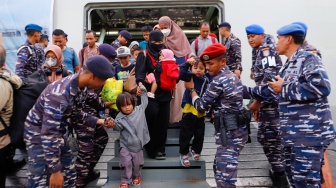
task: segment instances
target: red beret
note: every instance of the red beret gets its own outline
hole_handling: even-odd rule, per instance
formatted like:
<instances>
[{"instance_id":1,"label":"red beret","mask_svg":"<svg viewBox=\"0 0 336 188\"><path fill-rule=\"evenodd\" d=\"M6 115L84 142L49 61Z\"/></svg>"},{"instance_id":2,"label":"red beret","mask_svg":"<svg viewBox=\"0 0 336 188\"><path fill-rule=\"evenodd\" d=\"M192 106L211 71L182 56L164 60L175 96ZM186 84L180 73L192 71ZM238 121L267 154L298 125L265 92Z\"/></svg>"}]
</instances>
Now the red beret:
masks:
<instances>
[{"instance_id":1,"label":"red beret","mask_svg":"<svg viewBox=\"0 0 336 188\"><path fill-rule=\"evenodd\" d=\"M212 44L206 48L200 56L201 61L207 61L217 57L224 54L226 51L226 50L225 46L219 43L216 43Z\"/></svg>"}]
</instances>

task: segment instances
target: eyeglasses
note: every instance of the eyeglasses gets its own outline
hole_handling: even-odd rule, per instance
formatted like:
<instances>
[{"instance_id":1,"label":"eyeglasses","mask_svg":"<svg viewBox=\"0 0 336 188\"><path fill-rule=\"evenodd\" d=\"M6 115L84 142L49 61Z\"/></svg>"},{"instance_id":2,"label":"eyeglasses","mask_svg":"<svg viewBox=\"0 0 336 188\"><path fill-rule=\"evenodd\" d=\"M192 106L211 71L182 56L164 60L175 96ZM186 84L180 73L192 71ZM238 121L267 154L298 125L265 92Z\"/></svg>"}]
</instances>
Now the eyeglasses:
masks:
<instances>
[{"instance_id":1,"label":"eyeglasses","mask_svg":"<svg viewBox=\"0 0 336 188\"><path fill-rule=\"evenodd\" d=\"M124 56L126 57L117 57L120 59L125 59L129 56Z\"/></svg>"},{"instance_id":2,"label":"eyeglasses","mask_svg":"<svg viewBox=\"0 0 336 188\"><path fill-rule=\"evenodd\" d=\"M44 68L43 72L44 71L46 75L47 76L51 76L52 72L53 71L49 68ZM59 67L61 68L57 68L55 72L57 76L58 75L61 75L63 72L63 68Z\"/></svg>"}]
</instances>

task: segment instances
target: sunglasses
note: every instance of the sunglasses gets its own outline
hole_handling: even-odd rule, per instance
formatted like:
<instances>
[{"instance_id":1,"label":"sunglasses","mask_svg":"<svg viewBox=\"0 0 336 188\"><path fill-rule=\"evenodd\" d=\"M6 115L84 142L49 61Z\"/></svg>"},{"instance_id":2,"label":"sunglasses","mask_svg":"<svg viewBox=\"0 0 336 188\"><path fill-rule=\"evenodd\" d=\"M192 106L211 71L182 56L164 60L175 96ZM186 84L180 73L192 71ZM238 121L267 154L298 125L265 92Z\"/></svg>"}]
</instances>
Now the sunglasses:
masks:
<instances>
[{"instance_id":1,"label":"sunglasses","mask_svg":"<svg viewBox=\"0 0 336 188\"><path fill-rule=\"evenodd\" d=\"M47 76L51 76L52 72L51 69L47 68L44 68L43 72L44 71L46 75ZM56 72L56 75L61 75L63 72L63 68L57 68L55 72Z\"/></svg>"}]
</instances>

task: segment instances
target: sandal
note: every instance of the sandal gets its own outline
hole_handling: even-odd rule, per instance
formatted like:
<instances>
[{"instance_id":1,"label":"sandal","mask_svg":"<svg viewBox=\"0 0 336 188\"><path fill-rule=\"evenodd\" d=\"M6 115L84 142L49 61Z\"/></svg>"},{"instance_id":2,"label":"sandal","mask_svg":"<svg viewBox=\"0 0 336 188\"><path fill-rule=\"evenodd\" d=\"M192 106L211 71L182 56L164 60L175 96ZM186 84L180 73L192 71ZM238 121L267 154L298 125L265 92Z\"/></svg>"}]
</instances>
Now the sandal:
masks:
<instances>
[{"instance_id":1,"label":"sandal","mask_svg":"<svg viewBox=\"0 0 336 188\"><path fill-rule=\"evenodd\" d=\"M122 182L121 184L120 182L119 188L128 188L128 184L124 182Z\"/></svg>"},{"instance_id":2,"label":"sandal","mask_svg":"<svg viewBox=\"0 0 336 188\"><path fill-rule=\"evenodd\" d=\"M195 151L191 149L190 148L190 152L191 154L193 159L197 161L200 160L201 156L200 154L195 153Z\"/></svg>"},{"instance_id":3,"label":"sandal","mask_svg":"<svg viewBox=\"0 0 336 188\"><path fill-rule=\"evenodd\" d=\"M132 183L133 186L137 186L140 185L141 181L141 180L140 176L139 176L135 178Z\"/></svg>"},{"instance_id":4,"label":"sandal","mask_svg":"<svg viewBox=\"0 0 336 188\"><path fill-rule=\"evenodd\" d=\"M180 159L182 166L186 167L190 167L190 161L188 159L188 155L180 155Z\"/></svg>"}]
</instances>

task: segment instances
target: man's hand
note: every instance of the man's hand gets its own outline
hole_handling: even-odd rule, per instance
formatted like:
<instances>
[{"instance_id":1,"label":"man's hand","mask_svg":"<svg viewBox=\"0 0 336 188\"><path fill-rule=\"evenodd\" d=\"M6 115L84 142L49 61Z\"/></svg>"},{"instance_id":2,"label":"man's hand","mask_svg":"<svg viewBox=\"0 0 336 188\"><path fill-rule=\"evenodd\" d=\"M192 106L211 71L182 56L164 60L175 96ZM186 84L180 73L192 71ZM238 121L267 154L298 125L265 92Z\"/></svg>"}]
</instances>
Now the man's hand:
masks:
<instances>
[{"instance_id":1,"label":"man's hand","mask_svg":"<svg viewBox=\"0 0 336 188\"><path fill-rule=\"evenodd\" d=\"M115 102L105 102L106 107L110 109L113 104L115 104Z\"/></svg>"},{"instance_id":2,"label":"man's hand","mask_svg":"<svg viewBox=\"0 0 336 188\"><path fill-rule=\"evenodd\" d=\"M250 109L254 117L255 121L257 121L258 123L259 119L259 115L261 104L261 102L257 100L255 100L250 104L249 109L249 111Z\"/></svg>"},{"instance_id":3,"label":"man's hand","mask_svg":"<svg viewBox=\"0 0 336 188\"><path fill-rule=\"evenodd\" d=\"M196 61L194 57L190 57L190 58L186 60L186 62L193 66L194 65Z\"/></svg>"},{"instance_id":4,"label":"man's hand","mask_svg":"<svg viewBox=\"0 0 336 188\"><path fill-rule=\"evenodd\" d=\"M104 126L108 128L114 128L115 127L115 123L113 119L109 117L105 119L104 122L103 126Z\"/></svg>"},{"instance_id":5,"label":"man's hand","mask_svg":"<svg viewBox=\"0 0 336 188\"><path fill-rule=\"evenodd\" d=\"M185 82L185 88L188 89L194 88L194 85L193 78L191 78L190 82Z\"/></svg>"},{"instance_id":6,"label":"man's hand","mask_svg":"<svg viewBox=\"0 0 336 188\"><path fill-rule=\"evenodd\" d=\"M254 80L254 73L251 71L250 75L250 79Z\"/></svg>"},{"instance_id":7,"label":"man's hand","mask_svg":"<svg viewBox=\"0 0 336 188\"><path fill-rule=\"evenodd\" d=\"M64 178L61 172L59 171L55 173L53 173L51 174L50 179L49 188L62 188L62 186L63 188Z\"/></svg>"},{"instance_id":8,"label":"man's hand","mask_svg":"<svg viewBox=\"0 0 336 188\"><path fill-rule=\"evenodd\" d=\"M238 69L236 70L234 70L234 74L236 74L236 75L240 80L241 73L242 72Z\"/></svg>"},{"instance_id":9,"label":"man's hand","mask_svg":"<svg viewBox=\"0 0 336 188\"><path fill-rule=\"evenodd\" d=\"M271 88L272 88L275 93L280 93L282 88L282 85L284 81L281 77L277 76L274 77L278 80L275 82L271 82L269 81L268 83Z\"/></svg>"}]
</instances>

